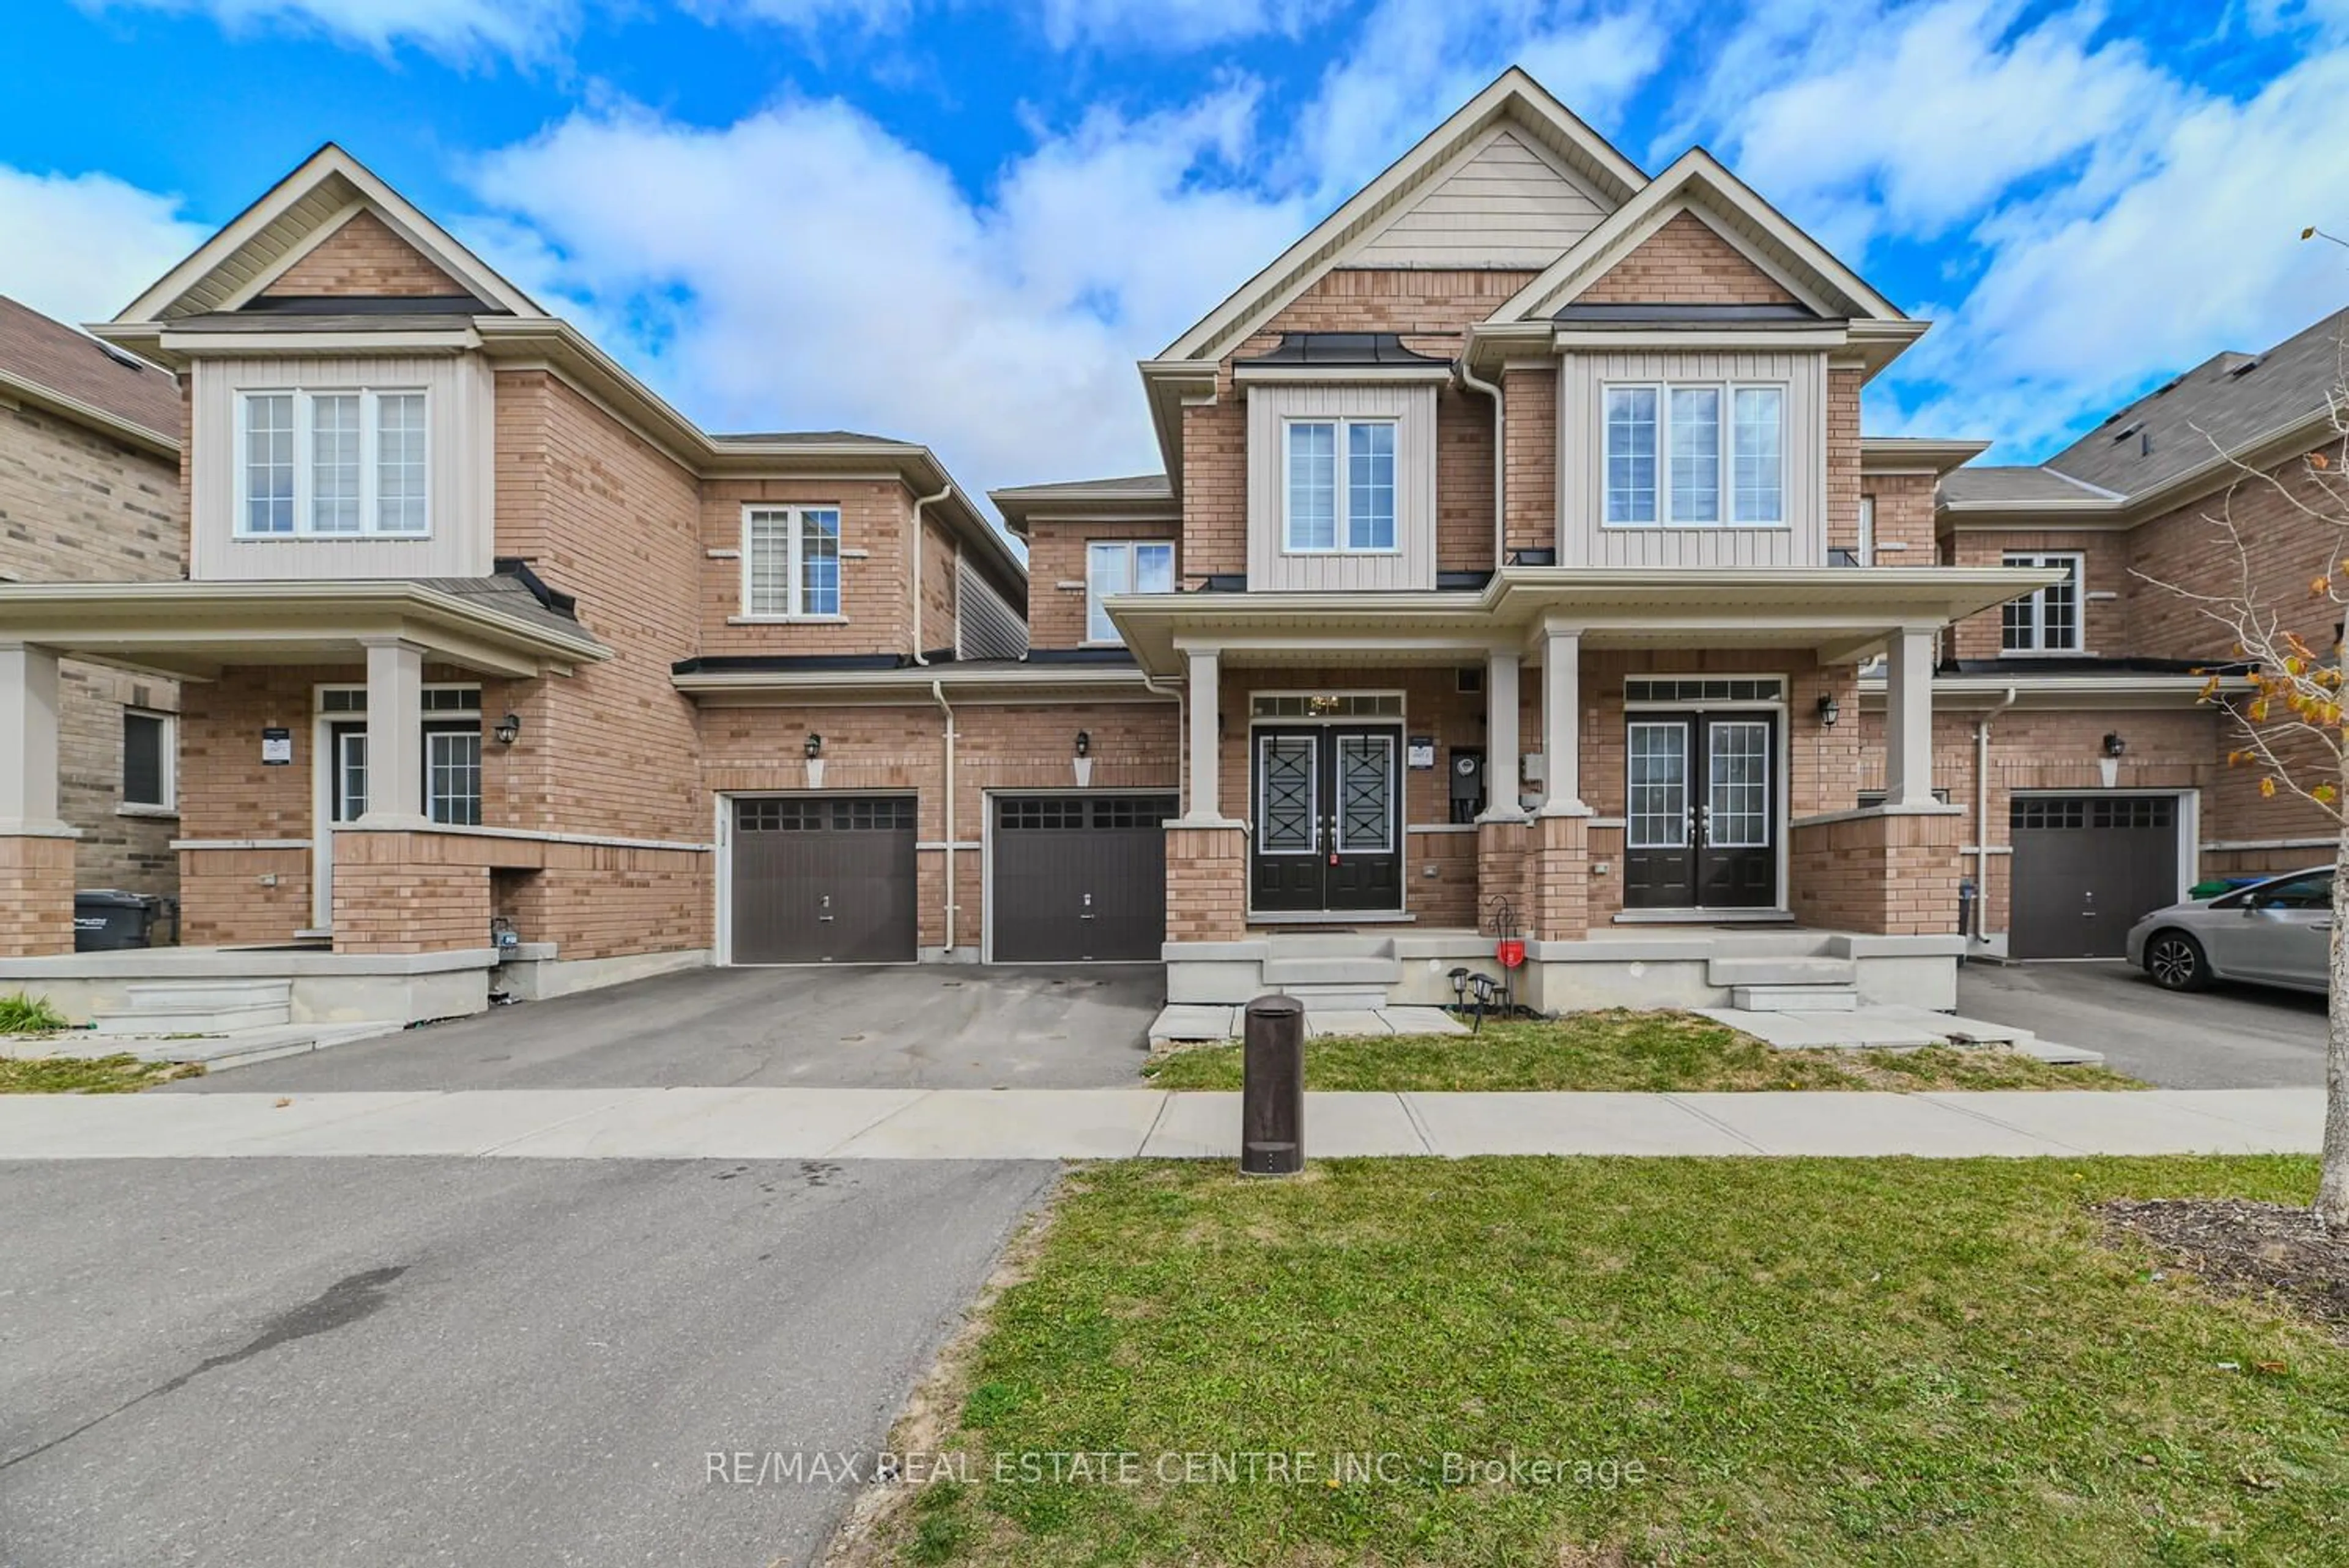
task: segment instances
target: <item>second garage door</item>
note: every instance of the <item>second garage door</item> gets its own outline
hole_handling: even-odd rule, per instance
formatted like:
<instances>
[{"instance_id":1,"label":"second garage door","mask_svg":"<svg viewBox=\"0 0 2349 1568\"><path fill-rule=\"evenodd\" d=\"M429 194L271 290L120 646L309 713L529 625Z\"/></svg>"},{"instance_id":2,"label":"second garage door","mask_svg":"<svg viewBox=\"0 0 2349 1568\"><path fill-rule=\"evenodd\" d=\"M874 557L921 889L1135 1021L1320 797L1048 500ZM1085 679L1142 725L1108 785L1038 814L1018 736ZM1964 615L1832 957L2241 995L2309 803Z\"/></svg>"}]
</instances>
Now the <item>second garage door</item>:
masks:
<instances>
[{"instance_id":1,"label":"second garage door","mask_svg":"<svg viewBox=\"0 0 2349 1568\"><path fill-rule=\"evenodd\" d=\"M2009 951L2015 958L2106 958L2125 955L2127 932L2143 914L2178 898L2177 800L2169 796L2091 796L2017 798L2011 806L2013 857Z\"/></svg>"},{"instance_id":2,"label":"second garage door","mask_svg":"<svg viewBox=\"0 0 2349 1568\"><path fill-rule=\"evenodd\" d=\"M731 958L736 964L912 961L917 955L916 802L909 796L855 797L741 799L735 801L731 856Z\"/></svg>"},{"instance_id":3,"label":"second garage door","mask_svg":"<svg viewBox=\"0 0 2349 1568\"><path fill-rule=\"evenodd\" d=\"M996 796L991 857L992 956L996 961L1157 961L1164 938L1164 823L1180 809L1173 795Z\"/></svg>"}]
</instances>

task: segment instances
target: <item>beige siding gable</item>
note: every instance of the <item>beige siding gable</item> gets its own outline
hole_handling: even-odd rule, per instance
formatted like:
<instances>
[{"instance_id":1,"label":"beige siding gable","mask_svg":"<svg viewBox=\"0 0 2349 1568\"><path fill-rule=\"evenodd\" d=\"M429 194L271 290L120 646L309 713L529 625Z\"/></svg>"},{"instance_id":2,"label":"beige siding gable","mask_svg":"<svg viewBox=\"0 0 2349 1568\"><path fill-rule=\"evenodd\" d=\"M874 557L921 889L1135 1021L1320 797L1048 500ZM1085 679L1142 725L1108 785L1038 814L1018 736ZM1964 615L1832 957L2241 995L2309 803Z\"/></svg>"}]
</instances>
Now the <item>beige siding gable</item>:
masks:
<instances>
[{"instance_id":1,"label":"beige siding gable","mask_svg":"<svg viewBox=\"0 0 2349 1568\"><path fill-rule=\"evenodd\" d=\"M1610 210L1602 198L1510 127L1493 130L1486 141L1370 238L1346 263L1358 267L1537 268L1547 265L1588 234Z\"/></svg>"}]
</instances>

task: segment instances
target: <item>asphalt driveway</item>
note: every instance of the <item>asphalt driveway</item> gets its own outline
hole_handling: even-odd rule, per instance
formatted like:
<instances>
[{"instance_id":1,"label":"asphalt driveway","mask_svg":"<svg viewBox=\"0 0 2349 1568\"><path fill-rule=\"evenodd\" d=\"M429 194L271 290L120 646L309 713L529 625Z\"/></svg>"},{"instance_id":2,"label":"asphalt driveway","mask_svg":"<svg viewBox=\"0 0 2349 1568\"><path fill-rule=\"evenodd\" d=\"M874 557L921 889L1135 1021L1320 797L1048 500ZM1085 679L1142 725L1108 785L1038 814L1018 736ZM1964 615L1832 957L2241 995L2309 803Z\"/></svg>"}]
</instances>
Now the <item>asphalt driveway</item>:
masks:
<instances>
[{"instance_id":1,"label":"asphalt driveway","mask_svg":"<svg viewBox=\"0 0 2349 1568\"><path fill-rule=\"evenodd\" d=\"M1016 1224L1053 1179L1052 1164L262 1159L0 1164L9 1241L0 1249L0 1560L14 1568L155 1568L167 1564L666 1564L750 1568L809 1563L851 1498L847 1483L714 1481L709 1453L872 1450Z\"/></svg>"},{"instance_id":2,"label":"asphalt driveway","mask_svg":"<svg viewBox=\"0 0 2349 1568\"><path fill-rule=\"evenodd\" d=\"M968 1088L1138 1087L1149 1023L1164 1000L1160 965L1031 967L925 966L703 969L511 1008L171 1085L188 1092L736 1086Z\"/></svg>"},{"instance_id":3,"label":"asphalt driveway","mask_svg":"<svg viewBox=\"0 0 2349 1568\"><path fill-rule=\"evenodd\" d=\"M2166 992L2121 961L1967 965L1960 972L1957 1012L1964 1016L2025 1028L2048 1040L2103 1052L2114 1068L2164 1088L2254 1088L2323 1085L2326 1003L2322 996L2230 985L2199 993Z\"/></svg>"}]
</instances>

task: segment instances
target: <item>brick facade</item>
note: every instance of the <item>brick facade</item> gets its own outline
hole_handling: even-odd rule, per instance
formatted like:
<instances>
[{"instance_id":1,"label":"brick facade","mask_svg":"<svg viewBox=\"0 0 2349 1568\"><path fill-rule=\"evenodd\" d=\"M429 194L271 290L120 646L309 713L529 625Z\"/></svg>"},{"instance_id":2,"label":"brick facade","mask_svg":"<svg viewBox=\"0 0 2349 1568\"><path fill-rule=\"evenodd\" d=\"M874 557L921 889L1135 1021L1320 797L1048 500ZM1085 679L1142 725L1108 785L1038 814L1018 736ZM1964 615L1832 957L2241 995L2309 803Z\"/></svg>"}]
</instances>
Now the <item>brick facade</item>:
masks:
<instances>
[{"instance_id":1,"label":"brick facade","mask_svg":"<svg viewBox=\"0 0 2349 1568\"><path fill-rule=\"evenodd\" d=\"M1043 649L1071 649L1085 642L1087 628L1087 545L1095 540L1162 541L1176 544L1175 580L1184 579L1184 556L1178 539L1180 521L1172 517L1155 521L1081 521L1040 518L1030 524L1028 612L1030 647Z\"/></svg>"},{"instance_id":2,"label":"brick facade","mask_svg":"<svg viewBox=\"0 0 2349 1568\"><path fill-rule=\"evenodd\" d=\"M1930 473L1862 473L1861 493L1873 501L1876 565L1922 567L1938 564L1934 506L1936 480Z\"/></svg>"},{"instance_id":3,"label":"brick facade","mask_svg":"<svg viewBox=\"0 0 2349 1568\"><path fill-rule=\"evenodd\" d=\"M0 836L0 958L69 952L73 948L74 841L64 837Z\"/></svg>"},{"instance_id":4,"label":"brick facade","mask_svg":"<svg viewBox=\"0 0 2349 1568\"><path fill-rule=\"evenodd\" d=\"M264 298L354 296L462 296L471 291L420 254L371 212L359 212L268 285Z\"/></svg>"},{"instance_id":5,"label":"brick facade","mask_svg":"<svg viewBox=\"0 0 2349 1568\"><path fill-rule=\"evenodd\" d=\"M1528 550L1555 550L1557 545L1558 479L1557 376L1557 370L1511 368L1504 372L1506 470L1504 477L1506 553L1511 556Z\"/></svg>"},{"instance_id":6,"label":"brick facade","mask_svg":"<svg viewBox=\"0 0 2349 1568\"><path fill-rule=\"evenodd\" d=\"M1793 826L1790 846L1790 909L1804 924L1831 929L1889 935L1946 934L1956 931L1964 818L1960 813L1901 814L1873 811Z\"/></svg>"},{"instance_id":7,"label":"brick facade","mask_svg":"<svg viewBox=\"0 0 2349 1568\"><path fill-rule=\"evenodd\" d=\"M1693 213L1684 211L1673 216L1578 296L1577 303L1665 303L1779 305L1797 303L1794 296Z\"/></svg>"}]
</instances>

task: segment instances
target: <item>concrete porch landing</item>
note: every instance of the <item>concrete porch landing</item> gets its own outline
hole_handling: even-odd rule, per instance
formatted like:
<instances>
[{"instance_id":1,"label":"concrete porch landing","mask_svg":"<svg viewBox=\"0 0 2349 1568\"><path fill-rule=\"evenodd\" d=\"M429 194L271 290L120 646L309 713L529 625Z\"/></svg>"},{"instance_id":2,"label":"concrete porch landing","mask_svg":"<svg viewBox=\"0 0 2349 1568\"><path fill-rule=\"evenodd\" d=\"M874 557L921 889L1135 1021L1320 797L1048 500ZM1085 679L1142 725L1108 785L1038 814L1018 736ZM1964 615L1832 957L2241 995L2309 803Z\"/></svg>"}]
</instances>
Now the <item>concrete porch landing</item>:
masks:
<instances>
[{"instance_id":1,"label":"concrete porch landing","mask_svg":"<svg viewBox=\"0 0 2349 1568\"><path fill-rule=\"evenodd\" d=\"M2028 1030L1906 1006L1865 1003L1845 1010L1823 1012L1752 1010L1737 1008L1696 1008L1699 1014L1755 1036L1778 1050L1913 1050L1943 1045L1995 1045L2054 1064L2102 1064L2102 1053L2039 1040Z\"/></svg>"}]
</instances>

